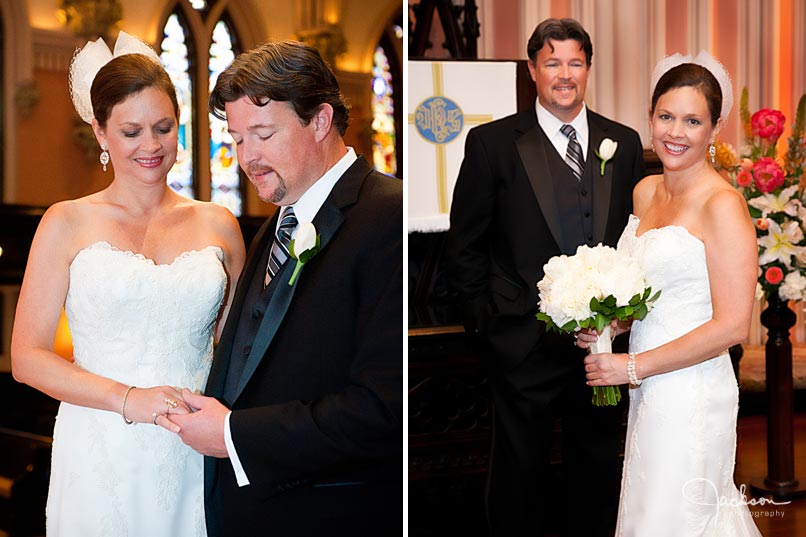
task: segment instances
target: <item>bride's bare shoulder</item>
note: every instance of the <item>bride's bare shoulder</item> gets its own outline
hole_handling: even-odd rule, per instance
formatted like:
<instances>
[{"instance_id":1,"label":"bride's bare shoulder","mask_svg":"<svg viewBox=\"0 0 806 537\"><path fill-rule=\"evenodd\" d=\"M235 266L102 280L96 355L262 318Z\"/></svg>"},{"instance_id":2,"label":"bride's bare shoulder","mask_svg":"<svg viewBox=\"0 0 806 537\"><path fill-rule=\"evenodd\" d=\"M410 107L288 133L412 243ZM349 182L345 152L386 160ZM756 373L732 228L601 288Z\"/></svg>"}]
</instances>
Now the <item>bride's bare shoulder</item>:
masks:
<instances>
[{"instance_id":1,"label":"bride's bare shoulder","mask_svg":"<svg viewBox=\"0 0 806 537\"><path fill-rule=\"evenodd\" d=\"M634 187L633 196L634 214L640 216L648 205L650 205L652 199L663 181L663 175L651 175L644 178Z\"/></svg>"}]
</instances>

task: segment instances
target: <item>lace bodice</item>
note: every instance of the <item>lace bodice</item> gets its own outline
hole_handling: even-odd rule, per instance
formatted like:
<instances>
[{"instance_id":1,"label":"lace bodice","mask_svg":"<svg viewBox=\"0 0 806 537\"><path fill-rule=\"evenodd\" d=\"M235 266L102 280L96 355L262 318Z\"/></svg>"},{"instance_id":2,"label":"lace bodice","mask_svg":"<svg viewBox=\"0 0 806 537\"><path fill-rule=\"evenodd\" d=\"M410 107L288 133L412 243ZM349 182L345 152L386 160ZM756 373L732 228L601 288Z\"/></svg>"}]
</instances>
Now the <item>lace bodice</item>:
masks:
<instances>
[{"instance_id":1,"label":"lace bodice","mask_svg":"<svg viewBox=\"0 0 806 537\"><path fill-rule=\"evenodd\" d=\"M169 264L159 265L142 255L120 250L105 242L98 242L78 252L70 267L70 286L66 302L66 309L72 336L76 363L89 371L132 385L146 386L164 384L202 388L212 357L213 330L226 287L226 274L222 266L223 252L219 247L210 246L202 250L186 252Z\"/></svg>"},{"instance_id":2,"label":"lace bodice","mask_svg":"<svg viewBox=\"0 0 806 537\"><path fill-rule=\"evenodd\" d=\"M627 226L618 243L618 248L641 260L654 294L659 289L661 294L650 314L643 321L635 321L632 326L630 344L632 352L639 352L658 346L681 336L711 319L712 307L704 244L681 226L668 226L648 230L639 236L636 233L640 220L632 214ZM647 334L651 334L652 342L647 341Z\"/></svg>"}]
</instances>

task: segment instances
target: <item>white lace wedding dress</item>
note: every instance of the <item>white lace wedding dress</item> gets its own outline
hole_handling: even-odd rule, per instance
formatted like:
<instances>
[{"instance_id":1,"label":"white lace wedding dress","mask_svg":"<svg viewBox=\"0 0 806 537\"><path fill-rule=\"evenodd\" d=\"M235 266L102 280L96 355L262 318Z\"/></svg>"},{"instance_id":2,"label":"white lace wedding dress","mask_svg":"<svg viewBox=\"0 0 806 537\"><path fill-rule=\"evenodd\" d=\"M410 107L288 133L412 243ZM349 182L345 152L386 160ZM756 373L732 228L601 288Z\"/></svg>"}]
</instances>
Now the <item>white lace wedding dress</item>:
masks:
<instances>
[{"instance_id":1,"label":"white lace wedding dress","mask_svg":"<svg viewBox=\"0 0 806 537\"><path fill-rule=\"evenodd\" d=\"M629 415L617 535L627 537L760 536L745 501L733 480L736 444L736 423L738 407L738 389L729 356L726 351L713 358L683 369L646 378L640 387L630 389ZM618 245L642 262L653 290L661 290L661 296L645 319L632 324L629 349L635 353L650 350L683 335L712 318L712 308L704 245L683 227L671 226L650 230L636 237L639 219L632 215Z\"/></svg>"},{"instance_id":2,"label":"white lace wedding dress","mask_svg":"<svg viewBox=\"0 0 806 537\"><path fill-rule=\"evenodd\" d=\"M214 327L226 286L222 249L212 246L180 255L172 264L158 265L143 256L116 249L106 242L98 242L78 252L70 267L70 283L65 306L73 340L76 364L89 371L137 387L168 385L196 390L203 389L212 360ZM61 403L54 432L51 478L47 507L47 536L52 537L196 537L205 535L202 456L185 446L177 435L150 423L125 424L120 414Z\"/></svg>"}]
</instances>

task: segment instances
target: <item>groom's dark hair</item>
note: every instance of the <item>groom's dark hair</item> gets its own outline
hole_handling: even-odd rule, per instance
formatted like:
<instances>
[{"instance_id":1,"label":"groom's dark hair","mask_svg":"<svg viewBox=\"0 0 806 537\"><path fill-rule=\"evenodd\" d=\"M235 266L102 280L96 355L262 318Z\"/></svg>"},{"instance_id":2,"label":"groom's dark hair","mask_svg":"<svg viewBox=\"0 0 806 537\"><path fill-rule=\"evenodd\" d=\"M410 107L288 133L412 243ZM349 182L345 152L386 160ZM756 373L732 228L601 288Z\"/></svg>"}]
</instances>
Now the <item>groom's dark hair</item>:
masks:
<instances>
[{"instance_id":1,"label":"groom's dark hair","mask_svg":"<svg viewBox=\"0 0 806 537\"><path fill-rule=\"evenodd\" d=\"M550 40L563 41L571 39L575 40L580 43L580 48L585 52L587 67L591 66L593 51L592 43L589 35L581 24L576 20L569 18L558 19L550 18L543 21L536 27L527 44L527 54L530 61L534 64L539 50L548 45L553 50Z\"/></svg>"},{"instance_id":2,"label":"groom's dark hair","mask_svg":"<svg viewBox=\"0 0 806 537\"><path fill-rule=\"evenodd\" d=\"M341 92L335 75L330 67L323 59L317 49L303 43L294 41L268 42L248 52L239 55L219 77L209 99L209 112L221 119L226 119L225 104L247 96L256 106L266 106L270 100L290 102L303 125L307 125L323 104L330 104L334 109L333 123L340 135L344 135L348 125L350 108Z\"/></svg>"}]
</instances>

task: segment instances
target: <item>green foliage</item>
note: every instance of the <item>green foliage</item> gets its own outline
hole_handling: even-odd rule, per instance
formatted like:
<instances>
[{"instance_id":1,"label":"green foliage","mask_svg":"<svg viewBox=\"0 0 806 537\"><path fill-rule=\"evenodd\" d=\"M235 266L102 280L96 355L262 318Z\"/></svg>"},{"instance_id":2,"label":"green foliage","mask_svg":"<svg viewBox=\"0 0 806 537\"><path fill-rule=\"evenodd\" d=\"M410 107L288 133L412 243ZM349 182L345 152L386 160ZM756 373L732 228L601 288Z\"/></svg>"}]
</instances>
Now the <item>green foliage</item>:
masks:
<instances>
[{"instance_id":1,"label":"green foliage","mask_svg":"<svg viewBox=\"0 0 806 537\"><path fill-rule=\"evenodd\" d=\"M661 291L657 291L653 296L651 287L647 287L644 292L634 295L625 306L618 307L615 296L611 295L600 301L594 297L590 302L589 306L592 313L591 317L578 322L572 320L560 327L546 314L542 312L536 314L537 320L545 322L547 330L563 333L570 333L582 328L590 328L600 332L614 320L624 321L631 320L643 320L649 312L653 303L659 298Z\"/></svg>"}]
</instances>

